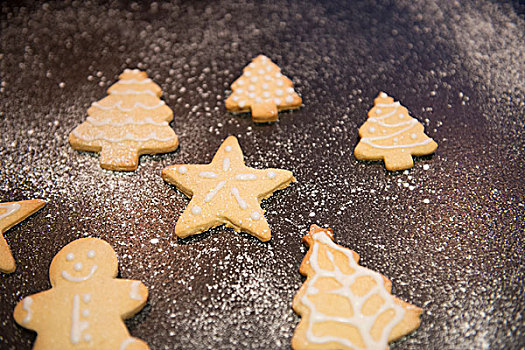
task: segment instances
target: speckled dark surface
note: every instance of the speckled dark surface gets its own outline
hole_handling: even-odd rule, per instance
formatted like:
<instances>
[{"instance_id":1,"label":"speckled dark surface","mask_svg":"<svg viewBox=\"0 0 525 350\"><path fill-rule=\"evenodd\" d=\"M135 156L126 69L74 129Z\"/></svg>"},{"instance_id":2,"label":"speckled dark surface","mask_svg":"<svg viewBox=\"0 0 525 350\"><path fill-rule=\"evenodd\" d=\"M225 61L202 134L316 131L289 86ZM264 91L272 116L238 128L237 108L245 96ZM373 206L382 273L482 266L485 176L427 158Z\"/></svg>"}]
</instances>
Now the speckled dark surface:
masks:
<instances>
[{"instance_id":1,"label":"speckled dark surface","mask_svg":"<svg viewBox=\"0 0 525 350\"><path fill-rule=\"evenodd\" d=\"M300 239L312 222L334 228L337 242L360 253L362 264L391 278L394 294L425 309L419 330L392 345L392 349L519 349L525 345L524 189L525 131L525 8L518 3L430 1L288 2L280 0L269 3L237 2L138 3L82 1L38 4L2 2L0 42L0 202L43 197L49 202L44 209L5 234L18 264L15 274L0 275L0 349L30 349L36 335L14 324L11 310L23 297L51 287L47 277L50 261L60 248L78 237L93 236L108 240L119 254L121 277L143 280L151 291L146 308L127 323L132 334L146 341L155 349L287 349L298 319L289 306L303 280L297 271L305 252ZM278 167L292 170L299 181L263 203L274 237L265 244L250 236L219 228L183 242L174 238L174 225L189 200L161 180L160 169L174 163L208 163L225 136L238 135L249 167ZM180 149L171 154L141 157L140 169L132 173L115 173L99 169L98 155L76 152L68 146L67 135L85 119L89 104L106 96L106 90L125 67L144 69L162 87L167 104L175 111L172 126L180 138ZM426 133L440 144L435 156L417 160L413 169L402 173L387 173L381 164L357 162L351 153L358 140L357 131L381 89L400 101L425 125ZM295 112L281 114L278 124L254 126L250 117L227 114L223 104L230 85L247 62L261 52L271 57L293 81L305 107Z\"/></svg>"}]
</instances>

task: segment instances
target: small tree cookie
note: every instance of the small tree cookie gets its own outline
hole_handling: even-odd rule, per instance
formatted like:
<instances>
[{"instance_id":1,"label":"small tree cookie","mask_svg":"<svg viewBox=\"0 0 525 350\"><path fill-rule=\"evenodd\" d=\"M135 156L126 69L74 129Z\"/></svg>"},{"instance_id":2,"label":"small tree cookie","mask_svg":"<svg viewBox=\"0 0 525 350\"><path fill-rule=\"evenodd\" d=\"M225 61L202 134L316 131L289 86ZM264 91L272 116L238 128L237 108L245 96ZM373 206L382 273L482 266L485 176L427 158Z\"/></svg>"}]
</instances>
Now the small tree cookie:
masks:
<instances>
[{"instance_id":1,"label":"small tree cookie","mask_svg":"<svg viewBox=\"0 0 525 350\"><path fill-rule=\"evenodd\" d=\"M13 202L0 203L0 272L7 273L11 273L15 271L16 267L15 261L12 255L9 247L3 235L4 232L25 219L43 207L46 202L39 199L29 200Z\"/></svg>"},{"instance_id":2,"label":"small tree cookie","mask_svg":"<svg viewBox=\"0 0 525 350\"><path fill-rule=\"evenodd\" d=\"M359 130L360 141L354 151L355 157L360 160L384 160L386 169L393 171L408 169L414 166L412 156L419 156L431 154L437 149L437 143L435 142L425 134L423 125L414 118L410 117L408 110L398 102L383 92L381 92L374 101L374 107L368 112L368 120L363 124Z\"/></svg>"},{"instance_id":3,"label":"small tree cookie","mask_svg":"<svg viewBox=\"0 0 525 350\"><path fill-rule=\"evenodd\" d=\"M117 256L110 245L105 241L95 238L83 238L72 242L63 248L52 261L49 272L52 289L24 298L14 309L14 317L17 323L38 333L33 349L38 350L77 349L86 349L145 350L150 348L141 340L130 336L123 320L131 317L144 307L148 293L147 288L139 281L116 279L118 268Z\"/></svg>"},{"instance_id":4,"label":"small tree cookie","mask_svg":"<svg viewBox=\"0 0 525 350\"><path fill-rule=\"evenodd\" d=\"M303 349L388 349L388 343L408 334L419 327L422 310L391 295L391 282L380 274L359 265L359 255L353 251L335 244L331 230L312 225L308 234L303 237L303 241L309 249L300 267L300 273L307 278L293 301L293 309L302 318L292 337L292 348L296 350Z\"/></svg>"},{"instance_id":5,"label":"small tree cookie","mask_svg":"<svg viewBox=\"0 0 525 350\"><path fill-rule=\"evenodd\" d=\"M173 118L172 110L163 101L159 99L162 93L160 87L147 77L145 72L127 69L119 77L119 81L108 89L109 96L93 104L88 110L88 119L72 131L69 137L70 144L75 150L94 152L100 152L100 166L105 169L123 171L132 171L137 169L139 156L145 154L164 153L174 151L178 146L178 138L174 131L170 128L169 123Z\"/></svg>"},{"instance_id":6,"label":"small tree cookie","mask_svg":"<svg viewBox=\"0 0 525 350\"><path fill-rule=\"evenodd\" d=\"M232 93L225 102L226 107L228 111L238 113L247 112L251 112L253 121L262 123L267 122L278 121L278 111L296 109L301 106L302 100L294 90L292 81L282 74L280 68L267 57L263 55L259 55L247 66L243 70L243 75L240 77L231 85Z\"/></svg>"}]
</instances>

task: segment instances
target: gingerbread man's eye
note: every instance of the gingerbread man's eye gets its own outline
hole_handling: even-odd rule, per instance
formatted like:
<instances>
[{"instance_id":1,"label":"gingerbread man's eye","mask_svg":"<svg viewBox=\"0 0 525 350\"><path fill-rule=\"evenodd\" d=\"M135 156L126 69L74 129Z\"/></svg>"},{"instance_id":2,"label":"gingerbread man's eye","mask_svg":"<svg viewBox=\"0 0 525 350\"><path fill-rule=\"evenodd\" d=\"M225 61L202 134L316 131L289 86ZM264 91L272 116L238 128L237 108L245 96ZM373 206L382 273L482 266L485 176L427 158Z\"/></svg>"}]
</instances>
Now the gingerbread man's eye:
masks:
<instances>
[{"instance_id":1,"label":"gingerbread man's eye","mask_svg":"<svg viewBox=\"0 0 525 350\"><path fill-rule=\"evenodd\" d=\"M87 257L90 258L94 258L96 254L94 250L89 250L87 254Z\"/></svg>"},{"instance_id":2,"label":"gingerbread man's eye","mask_svg":"<svg viewBox=\"0 0 525 350\"><path fill-rule=\"evenodd\" d=\"M66 256L66 260L68 261L72 261L74 258L74 254L72 253L68 253Z\"/></svg>"}]
</instances>

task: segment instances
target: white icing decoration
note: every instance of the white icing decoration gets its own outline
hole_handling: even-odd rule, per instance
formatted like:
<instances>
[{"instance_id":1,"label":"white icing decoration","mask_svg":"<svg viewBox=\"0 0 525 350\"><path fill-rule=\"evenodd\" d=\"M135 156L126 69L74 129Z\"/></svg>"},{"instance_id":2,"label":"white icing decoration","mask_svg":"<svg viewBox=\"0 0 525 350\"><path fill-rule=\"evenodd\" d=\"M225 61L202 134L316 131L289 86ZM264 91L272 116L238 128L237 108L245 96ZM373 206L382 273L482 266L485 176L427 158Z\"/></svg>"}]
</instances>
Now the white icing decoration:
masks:
<instances>
[{"instance_id":1,"label":"white icing decoration","mask_svg":"<svg viewBox=\"0 0 525 350\"><path fill-rule=\"evenodd\" d=\"M239 100L239 97L237 96L233 96L232 99L235 103L236 102Z\"/></svg>"},{"instance_id":2,"label":"white icing decoration","mask_svg":"<svg viewBox=\"0 0 525 350\"><path fill-rule=\"evenodd\" d=\"M281 89L276 89L274 93L278 96L282 96L283 94L283 90Z\"/></svg>"},{"instance_id":3,"label":"white icing decoration","mask_svg":"<svg viewBox=\"0 0 525 350\"><path fill-rule=\"evenodd\" d=\"M33 303L33 299L30 297L25 297L22 303L22 308L27 312L25 317L22 321L23 323L27 323L31 321L32 317L32 312L31 307Z\"/></svg>"},{"instance_id":4,"label":"white icing decoration","mask_svg":"<svg viewBox=\"0 0 525 350\"><path fill-rule=\"evenodd\" d=\"M379 114L383 111L381 109L377 108L376 110L376 114Z\"/></svg>"},{"instance_id":5,"label":"white icing decoration","mask_svg":"<svg viewBox=\"0 0 525 350\"><path fill-rule=\"evenodd\" d=\"M241 100L242 101L239 101L238 105L240 106L238 107L242 107L241 108L245 106L246 104L247 103L243 100Z\"/></svg>"},{"instance_id":6,"label":"white icing decoration","mask_svg":"<svg viewBox=\"0 0 525 350\"><path fill-rule=\"evenodd\" d=\"M191 210L192 214L196 215L200 215L202 213L202 209L199 206L195 205Z\"/></svg>"},{"instance_id":7,"label":"white icing decoration","mask_svg":"<svg viewBox=\"0 0 525 350\"><path fill-rule=\"evenodd\" d=\"M223 171L228 171L230 168L230 159L227 157L225 157L223 161Z\"/></svg>"},{"instance_id":8,"label":"white icing decoration","mask_svg":"<svg viewBox=\"0 0 525 350\"><path fill-rule=\"evenodd\" d=\"M243 84L244 86L244 80L239 80L237 83L237 84L242 86Z\"/></svg>"},{"instance_id":9,"label":"white icing decoration","mask_svg":"<svg viewBox=\"0 0 525 350\"><path fill-rule=\"evenodd\" d=\"M269 92L265 91L263 93L263 97L268 98L271 96Z\"/></svg>"},{"instance_id":10,"label":"white icing decoration","mask_svg":"<svg viewBox=\"0 0 525 350\"><path fill-rule=\"evenodd\" d=\"M95 250L89 250L87 254L87 257L89 258L93 258L97 255L96 254Z\"/></svg>"},{"instance_id":11,"label":"white icing decoration","mask_svg":"<svg viewBox=\"0 0 525 350\"><path fill-rule=\"evenodd\" d=\"M253 81L254 83L258 81L258 77L257 76L254 76L250 79L252 83Z\"/></svg>"},{"instance_id":12,"label":"white icing decoration","mask_svg":"<svg viewBox=\"0 0 525 350\"><path fill-rule=\"evenodd\" d=\"M249 98L254 99L256 97L255 93L249 93L248 96Z\"/></svg>"},{"instance_id":13,"label":"white icing decoration","mask_svg":"<svg viewBox=\"0 0 525 350\"><path fill-rule=\"evenodd\" d=\"M113 90L109 93L112 95L136 95L147 94L153 96L158 96L152 91L147 89L145 90L137 90L128 89L124 90Z\"/></svg>"},{"instance_id":14,"label":"white icing decoration","mask_svg":"<svg viewBox=\"0 0 525 350\"><path fill-rule=\"evenodd\" d=\"M105 119L101 120L98 120L92 117L87 117L86 122L95 126L102 126L106 125L118 127L128 125L145 125L166 126L170 124L165 121L158 122L154 121L151 117L147 117L139 121L135 120L128 116L121 122L117 122L110 118Z\"/></svg>"},{"instance_id":15,"label":"white icing decoration","mask_svg":"<svg viewBox=\"0 0 525 350\"><path fill-rule=\"evenodd\" d=\"M268 171L267 173L267 177L270 179L274 179L276 176L275 172L271 171Z\"/></svg>"},{"instance_id":16,"label":"white icing decoration","mask_svg":"<svg viewBox=\"0 0 525 350\"><path fill-rule=\"evenodd\" d=\"M82 263L80 262L76 263L74 265L74 270L77 271L81 271L82 269Z\"/></svg>"},{"instance_id":17,"label":"white icing decoration","mask_svg":"<svg viewBox=\"0 0 525 350\"><path fill-rule=\"evenodd\" d=\"M76 128L73 132L74 136L84 141L89 142L98 141L98 140L102 141L106 141L112 143L117 143L125 141L144 142L152 141L165 142L169 141L174 139L174 136L163 138L158 137L155 132L150 133L148 137L140 138L135 136L130 133L126 133L123 137L119 138L113 138L105 137L102 132L94 137L82 136Z\"/></svg>"},{"instance_id":18,"label":"white icing decoration","mask_svg":"<svg viewBox=\"0 0 525 350\"><path fill-rule=\"evenodd\" d=\"M83 302L85 303L89 303L91 299L91 294L84 294L83 297Z\"/></svg>"},{"instance_id":19,"label":"white icing decoration","mask_svg":"<svg viewBox=\"0 0 525 350\"><path fill-rule=\"evenodd\" d=\"M376 129L374 127L370 127L369 130L369 132L374 133Z\"/></svg>"},{"instance_id":20,"label":"white icing decoration","mask_svg":"<svg viewBox=\"0 0 525 350\"><path fill-rule=\"evenodd\" d=\"M247 173L245 174L239 174L235 175L235 179L238 180L243 181L256 180L257 178L258 177L254 174L251 174Z\"/></svg>"},{"instance_id":21,"label":"white icing decoration","mask_svg":"<svg viewBox=\"0 0 525 350\"><path fill-rule=\"evenodd\" d=\"M273 78L269 75L267 75L263 78L265 78L265 80L272 80Z\"/></svg>"},{"instance_id":22,"label":"white icing decoration","mask_svg":"<svg viewBox=\"0 0 525 350\"><path fill-rule=\"evenodd\" d=\"M234 187L232 188L231 189L231 193L233 194L237 201L241 209L245 210L247 207L247 203L241 197L238 189Z\"/></svg>"},{"instance_id":23,"label":"white icing decoration","mask_svg":"<svg viewBox=\"0 0 525 350\"><path fill-rule=\"evenodd\" d=\"M412 139L416 139L417 138L417 134L416 133L412 133L411 136Z\"/></svg>"},{"instance_id":24,"label":"white icing decoration","mask_svg":"<svg viewBox=\"0 0 525 350\"><path fill-rule=\"evenodd\" d=\"M240 94L241 94L245 91L241 88L240 88L235 91Z\"/></svg>"},{"instance_id":25,"label":"white icing decoration","mask_svg":"<svg viewBox=\"0 0 525 350\"><path fill-rule=\"evenodd\" d=\"M280 105L282 101L281 99L277 98L275 98L274 101L276 105Z\"/></svg>"},{"instance_id":26,"label":"white icing decoration","mask_svg":"<svg viewBox=\"0 0 525 350\"><path fill-rule=\"evenodd\" d=\"M0 204L0 208L5 208L6 210L7 211L2 214L0 214L0 220L11 215L20 209L20 204L16 203L13 203L9 204Z\"/></svg>"},{"instance_id":27,"label":"white icing decoration","mask_svg":"<svg viewBox=\"0 0 525 350\"><path fill-rule=\"evenodd\" d=\"M283 75L279 72L277 72L275 75L276 78L279 78Z\"/></svg>"},{"instance_id":28,"label":"white icing decoration","mask_svg":"<svg viewBox=\"0 0 525 350\"><path fill-rule=\"evenodd\" d=\"M162 106L165 105L165 101L160 100L156 105L150 106L144 104L140 102L135 102L132 108L126 108L121 106L122 102L123 101L119 101L112 105L106 106L104 106L95 101L92 105L92 106L103 110L111 110L116 108L124 112L129 112L137 108L140 108L148 110L152 110Z\"/></svg>"},{"instance_id":29,"label":"white icing decoration","mask_svg":"<svg viewBox=\"0 0 525 350\"><path fill-rule=\"evenodd\" d=\"M147 84L152 82L153 81L149 78L148 78L141 80L131 79L119 80L118 83L121 84L127 85L132 84Z\"/></svg>"},{"instance_id":30,"label":"white icing decoration","mask_svg":"<svg viewBox=\"0 0 525 350\"><path fill-rule=\"evenodd\" d=\"M278 80L276 84L279 86L283 86L284 85L283 81L279 80L279 82Z\"/></svg>"},{"instance_id":31,"label":"white icing decoration","mask_svg":"<svg viewBox=\"0 0 525 350\"><path fill-rule=\"evenodd\" d=\"M67 271L62 271L61 274L63 278L71 282L82 282L87 280L91 278L96 271L98 267L97 265L93 265L88 275L79 277L75 276L71 276Z\"/></svg>"},{"instance_id":32,"label":"white icing decoration","mask_svg":"<svg viewBox=\"0 0 525 350\"><path fill-rule=\"evenodd\" d=\"M251 91L255 91L255 89L256 89L254 85L249 85L248 90Z\"/></svg>"},{"instance_id":33,"label":"white icing decoration","mask_svg":"<svg viewBox=\"0 0 525 350\"><path fill-rule=\"evenodd\" d=\"M122 341L120 345L119 350L125 350L128 346L129 345L134 343L137 341L133 338L128 338L123 341Z\"/></svg>"},{"instance_id":34,"label":"white icing decoration","mask_svg":"<svg viewBox=\"0 0 525 350\"><path fill-rule=\"evenodd\" d=\"M215 188L211 189L205 197L204 202L210 202L213 198L218 192L226 183L228 181L221 181Z\"/></svg>"},{"instance_id":35,"label":"white icing decoration","mask_svg":"<svg viewBox=\"0 0 525 350\"><path fill-rule=\"evenodd\" d=\"M253 221L254 220L255 221L260 219L261 217L261 216L257 211L256 213L255 211L251 213L251 217Z\"/></svg>"},{"instance_id":36,"label":"white icing decoration","mask_svg":"<svg viewBox=\"0 0 525 350\"><path fill-rule=\"evenodd\" d=\"M82 312L82 316L85 317L89 317L90 313L89 309L84 309Z\"/></svg>"},{"instance_id":37,"label":"white icing decoration","mask_svg":"<svg viewBox=\"0 0 525 350\"><path fill-rule=\"evenodd\" d=\"M90 334L85 334L84 337L84 341L88 342L92 340L90 339L92 339Z\"/></svg>"},{"instance_id":38,"label":"white icing decoration","mask_svg":"<svg viewBox=\"0 0 525 350\"><path fill-rule=\"evenodd\" d=\"M66 260L68 261L72 261L74 258L74 254L72 253L68 253L66 256Z\"/></svg>"},{"instance_id":39,"label":"white icing decoration","mask_svg":"<svg viewBox=\"0 0 525 350\"><path fill-rule=\"evenodd\" d=\"M131 288L130 290L129 297L134 300L142 300L142 298L139 292L140 281L133 281L131 284Z\"/></svg>"},{"instance_id":40,"label":"white icing decoration","mask_svg":"<svg viewBox=\"0 0 525 350\"><path fill-rule=\"evenodd\" d=\"M218 175L216 173L209 171L204 171L199 173L199 176L203 178L208 178L210 179L217 178Z\"/></svg>"},{"instance_id":41,"label":"white icing decoration","mask_svg":"<svg viewBox=\"0 0 525 350\"><path fill-rule=\"evenodd\" d=\"M287 93L292 94L294 93L294 89L292 87L288 87L287 89Z\"/></svg>"},{"instance_id":42,"label":"white icing decoration","mask_svg":"<svg viewBox=\"0 0 525 350\"><path fill-rule=\"evenodd\" d=\"M259 68L258 73L262 75L263 74L265 73L264 69L260 69Z\"/></svg>"},{"instance_id":43,"label":"white icing decoration","mask_svg":"<svg viewBox=\"0 0 525 350\"><path fill-rule=\"evenodd\" d=\"M402 119L406 116L402 113L401 113L398 115L400 119Z\"/></svg>"},{"instance_id":44,"label":"white icing decoration","mask_svg":"<svg viewBox=\"0 0 525 350\"><path fill-rule=\"evenodd\" d=\"M269 84L267 83L263 83L262 86L263 89L268 89L269 88Z\"/></svg>"},{"instance_id":45,"label":"white icing decoration","mask_svg":"<svg viewBox=\"0 0 525 350\"><path fill-rule=\"evenodd\" d=\"M401 105L398 101L390 104L378 104L375 106L388 107L395 107L392 111L383 115L379 117L370 117L367 119L371 122L376 123L384 127L396 127L408 125L406 127L395 132L384 136L365 137L360 140L372 147L380 149L393 149L406 148L420 146L430 143L432 140L429 138L420 142L416 143L408 144L397 144L398 140L397 136L409 130L418 124L417 120L413 118L407 121L399 123L393 124L388 124L383 122L383 120L393 115L397 112L397 108ZM379 140L383 140L391 138L392 136L394 145L380 145L373 142ZM382 131L385 133L385 130ZM400 116L403 114L399 114Z\"/></svg>"},{"instance_id":46,"label":"white icing decoration","mask_svg":"<svg viewBox=\"0 0 525 350\"><path fill-rule=\"evenodd\" d=\"M385 98L387 97L387 94L383 92L381 92L380 97Z\"/></svg>"},{"instance_id":47,"label":"white icing decoration","mask_svg":"<svg viewBox=\"0 0 525 350\"><path fill-rule=\"evenodd\" d=\"M394 326L403 319L405 312L403 308L395 303L394 298L385 288L383 277L378 273L358 265L349 250L344 249L333 242L324 231L314 233L312 252L309 259L310 265L314 272L308 281L305 294L301 299L302 303L309 308L310 312L306 336L308 341L317 344L336 342L353 349L357 346L346 338L331 335L325 336L316 336L313 332L313 324L317 322L334 322L347 324L354 327L358 330L366 349L387 349L389 335ZM317 310L315 305L307 296L319 293L317 289L313 287L319 278L333 278L340 284L342 288L323 292L343 296L351 304L353 313L352 317L331 316L324 314ZM320 267L318 260L319 251L321 243L336 251L343 253L347 258L348 262L354 273L350 275L341 272L334 260L333 254L327 249L326 253L334 268L333 270L325 270ZM377 342L371 335L370 331L377 319L377 316L390 309L394 310L395 316L383 329ZM358 278L367 276L373 279L375 284L364 296L358 297L352 292L351 287ZM360 313L364 304L372 295L378 295L383 299L383 303L374 315L366 316Z\"/></svg>"},{"instance_id":48,"label":"white icing decoration","mask_svg":"<svg viewBox=\"0 0 525 350\"><path fill-rule=\"evenodd\" d=\"M226 152L230 152L232 150L232 146L228 145L226 147L225 145L225 150Z\"/></svg>"},{"instance_id":49,"label":"white icing decoration","mask_svg":"<svg viewBox=\"0 0 525 350\"><path fill-rule=\"evenodd\" d=\"M80 298L78 294L75 294L73 298L72 318L71 329L70 337L71 343L76 344L80 342L82 334L82 332L89 328L89 322L80 320Z\"/></svg>"},{"instance_id":50,"label":"white icing decoration","mask_svg":"<svg viewBox=\"0 0 525 350\"><path fill-rule=\"evenodd\" d=\"M244 74L245 76L250 77L251 76L251 72L250 71L246 71Z\"/></svg>"},{"instance_id":51,"label":"white icing decoration","mask_svg":"<svg viewBox=\"0 0 525 350\"><path fill-rule=\"evenodd\" d=\"M181 166L178 168L178 172L181 174L186 174L188 171L187 167L183 166Z\"/></svg>"},{"instance_id":52,"label":"white icing decoration","mask_svg":"<svg viewBox=\"0 0 525 350\"><path fill-rule=\"evenodd\" d=\"M292 103L294 100L292 96L290 95L289 95L285 98L285 102L288 103Z\"/></svg>"}]
</instances>

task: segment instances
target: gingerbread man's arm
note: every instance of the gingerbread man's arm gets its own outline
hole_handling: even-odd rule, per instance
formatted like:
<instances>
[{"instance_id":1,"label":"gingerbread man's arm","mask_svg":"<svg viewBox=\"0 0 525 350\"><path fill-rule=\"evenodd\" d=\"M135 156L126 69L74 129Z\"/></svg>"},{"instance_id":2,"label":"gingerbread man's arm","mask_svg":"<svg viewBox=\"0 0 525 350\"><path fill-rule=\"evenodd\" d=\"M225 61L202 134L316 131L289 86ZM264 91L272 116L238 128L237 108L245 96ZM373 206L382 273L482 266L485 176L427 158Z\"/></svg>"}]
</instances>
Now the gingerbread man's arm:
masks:
<instances>
[{"instance_id":1,"label":"gingerbread man's arm","mask_svg":"<svg viewBox=\"0 0 525 350\"><path fill-rule=\"evenodd\" d=\"M38 331L41 326L45 324L47 318L46 311L49 307L50 303L53 298L54 291L51 289L49 290L26 297L17 304L14 311L14 317L16 322L23 327L32 330Z\"/></svg>"},{"instance_id":2,"label":"gingerbread man's arm","mask_svg":"<svg viewBox=\"0 0 525 350\"><path fill-rule=\"evenodd\" d=\"M123 319L130 318L143 308L146 303L148 295L148 289L142 282L133 280L116 279L114 280L115 286L115 290L118 294L118 298L120 305L120 313Z\"/></svg>"}]
</instances>

